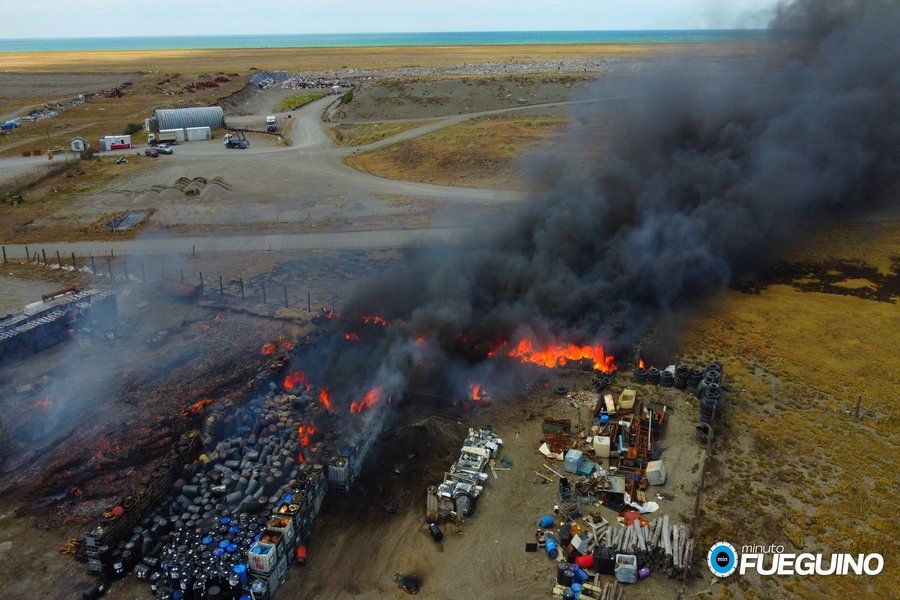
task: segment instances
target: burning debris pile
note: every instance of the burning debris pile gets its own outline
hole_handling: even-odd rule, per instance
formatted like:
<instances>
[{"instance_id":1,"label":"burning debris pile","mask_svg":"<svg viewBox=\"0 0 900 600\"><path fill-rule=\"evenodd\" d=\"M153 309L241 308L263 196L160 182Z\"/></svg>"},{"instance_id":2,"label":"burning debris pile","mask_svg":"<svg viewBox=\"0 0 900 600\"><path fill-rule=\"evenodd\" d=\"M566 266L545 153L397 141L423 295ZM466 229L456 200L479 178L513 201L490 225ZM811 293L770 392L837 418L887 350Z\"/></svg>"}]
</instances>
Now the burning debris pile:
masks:
<instances>
[{"instance_id":1,"label":"burning debris pile","mask_svg":"<svg viewBox=\"0 0 900 600\"><path fill-rule=\"evenodd\" d=\"M236 597L245 592L258 599L270 598L286 575L287 566L306 557L305 542L328 489L347 491L359 474L362 465L380 430L381 412L385 407L378 389L351 403L346 415L336 414L325 388L315 388L304 374L293 370L284 376L282 389L293 393L281 393L273 381L269 391L238 407L203 399L185 410L185 416L211 410L203 422L201 431L182 438L190 441L190 450L163 462L152 485L145 482L87 531L80 552L92 571L116 581L133 569L139 578L148 580L157 598ZM263 354L275 354L279 347L290 348L283 343L263 345ZM162 504L153 506L162 496L168 496Z\"/></svg>"}]
</instances>

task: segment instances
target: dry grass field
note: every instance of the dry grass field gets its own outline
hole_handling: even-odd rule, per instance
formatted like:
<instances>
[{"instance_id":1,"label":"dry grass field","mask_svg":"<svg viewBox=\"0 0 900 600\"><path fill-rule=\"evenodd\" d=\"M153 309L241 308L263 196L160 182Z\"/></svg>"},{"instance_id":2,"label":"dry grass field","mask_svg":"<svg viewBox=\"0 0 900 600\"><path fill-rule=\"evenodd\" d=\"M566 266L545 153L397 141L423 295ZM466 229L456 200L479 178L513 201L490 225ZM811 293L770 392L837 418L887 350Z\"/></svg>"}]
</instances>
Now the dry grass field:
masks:
<instances>
[{"instance_id":1,"label":"dry grass field","mask_svg":"<svg viewBox=\"0 0 900 600\"><path fill-rule=\"evenodd\" d=\"M454 126L411 140L404 141L379 149L355 155L346 159L347 164L358 170L387 178L419 181L432 184L513 189L522 187L522 173L517 161L529 151L550 143L566 124L565 117L543 116L523 117L490 117L477 119Z\"/></svg>"},{"instance_id":2,"label":"dry grass field","mask_svg":"<svg viewBox=\"0 0 900 600\"><path fill-rule=\"evenodd\" d=\"M321 70L347 67L368 69L393 68L408 66L440 66L468 63L541 60L578 57L629 56L688 52L698 56L733 52L753 52L755 45L749 44L610 44L398 47L347 47L248 49L164 50L51 52L7 53L3 55L4 70L12 73L133 72L167 72L198 73L231 70L247 72L253 69L282 70Z\"/></svg>"},{"instance_id":3,"label":"dry grass field","mask_svg":"<svg viewBox=\"0 0 900 600\"><path fill-rule=\"evenodd\" d=\"M345 146L364 146L398 134L408 130L423 126L434 121L426 119L401 122L384 122L352 124L342 124L326 128L326 132L336 145Z\"/></svg>"},{"instance_id":4,"label":"dry grass field","mask_svg":"<svg viewBox=\"0 0 900 600\"><path fill-rule=\"evenodd\" d=\"M897 412L896 342L900 333L900 288L900 227L890 222L829 228L806 238L782 256L787 264L815 265L815 272L750 291L725 290L698 307L681 350L707 360L716 357L724 362L733 392L723 406L711 480L704 510L700 549L724 539L739 548L744 544L782 544L786 552L839 553L881 553L886 564L880 577L733 577L717 584L719 598L838 597L852 595L856 598L897 598L900 588L895 576L900 555L900 528L890 507L897 485L896 466L900 461L900 416ZM841 260L873 267L866 286L822 286L823 279L844 277ZM883 289L882 301L856 294L862 287ZM855 406L859 397L862 417L856 419Z\"/></svg>"}]
</instances>

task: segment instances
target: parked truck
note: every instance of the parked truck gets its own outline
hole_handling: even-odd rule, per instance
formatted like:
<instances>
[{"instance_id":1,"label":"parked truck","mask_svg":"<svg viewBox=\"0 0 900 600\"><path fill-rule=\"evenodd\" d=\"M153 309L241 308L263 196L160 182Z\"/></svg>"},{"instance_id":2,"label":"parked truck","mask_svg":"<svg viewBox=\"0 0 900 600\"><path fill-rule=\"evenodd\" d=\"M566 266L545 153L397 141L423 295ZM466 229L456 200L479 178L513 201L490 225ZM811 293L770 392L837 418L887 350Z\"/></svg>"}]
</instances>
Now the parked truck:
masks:
<instances>
[{"instance_id":1,"label":"parked truck","mask_svg":"<svg viewBox=\"0 0 900 600\"><path fill-rule=\"evenodd\" d=\"M224 135L224 144L226 148L233 149L245 149L250 145L242 131L238 131L234 134L229 133Z\"/></svg>"},{"instance_id":2,"label":"parked truck","mask_svg":"<svg viewBox=\"0 0 900 600\"><path fill-rule=\"evenodd\" d=\"M266 131L274 134L277 130L277 124L275 116L266 116Z\"/></svg>"},{"instance_id":3,"label":"parked truck","mask_svg":"<svg viewBox=\"0 0 900 600\"><path fill-rule=\"evenodd\" d=\"M173 145L178 143L178 134L174 131L159 131L161 132L148 134L148 144L152 146L160 144L169 144Z\"/></svg>"}]
</instances>

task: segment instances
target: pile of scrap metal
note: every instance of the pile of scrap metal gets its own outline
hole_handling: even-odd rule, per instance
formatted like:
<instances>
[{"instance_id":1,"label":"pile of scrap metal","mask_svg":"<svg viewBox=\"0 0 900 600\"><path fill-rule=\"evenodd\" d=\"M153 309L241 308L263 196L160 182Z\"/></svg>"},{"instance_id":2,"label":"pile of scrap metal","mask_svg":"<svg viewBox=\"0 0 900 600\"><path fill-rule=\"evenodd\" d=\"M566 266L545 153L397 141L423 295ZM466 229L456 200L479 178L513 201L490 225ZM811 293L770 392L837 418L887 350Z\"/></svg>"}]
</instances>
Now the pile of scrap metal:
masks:
<instances>
[{"instance_id":1,"label":"pile of scrap metal","mask_svg":"<svg viewBox=\"0 0 900 600\"><path fill-rule=\"evenodd\" d=\"M329 487L346 491L355 479L378 431L385 403L363 412L356 420L358 426L339 433L331 427L335 417L317 398L317 390L312 386L294 393L285 393L272 381L267 390L239 405L219 401L210 404L200 431L190 433L188 453L180 442L178 458L169 457L158 469L166 478L142 487L154 492L127 503L135 508L123 512L117 507L86 533L81 557L88 560L90 569L108 581L120 579L133 569L138 578L148 581L156 598L223 598L252 597L258 600L270 600L286 576L288 565L306 560L306 542Z\"/></svg>"},{"instance_id":2,"label":"pile of scrap metal","mask_svg":"<svg viewBox=\"0 0 900 600\"><path fill-rule=\"evenodd\" d=\"M27 305L21 314L0 318L0 362L5 358L22 357L44 350L69 338L73 324L79 321L85 321L89 318L107 319L117 314L116 296L112 291L95 289L81 290L72 286L42 296L42 300Z\"/></svg>"},{"instance_id":3,"label":"pile of scrap metal","mask_svg":"<svg viewBox=\"0 0 900 600\"><path fill-rule=\"evenodd\" d=\"M501 438L497 437L490 426L479 429L470 429L462 447L460 457L444 475L443 483L428 488L427 497L426 519L430 522L461 519L471 516L475 513L478 499L489 476L487 472L492 465L492 461L496 458L503 443Z\"/></svg>"},{"instance_id":4,"label":"pile of scrap metal","mask_svg":"<svg viewBox=\"0 0 900 600\"><path fill-rule=\"evenodd\" d=\"M558 507L561 523L551 516L544 517L536 534L537 545L542 546L549 557L557 562L555 595L565 597L603 598L603 589L596 586L597 577L603 575L614 576L618 583L631 584L657 573L671 577L680 576L686 568L695 541L686 536L686 528L682 525L670 524L667 516L649 522L643 521L637 511L627 513L617 524L608 522L598 513L592 513L580 520ZM594 580L594 587L587 583Z\"/></svg>"}]
</instances>

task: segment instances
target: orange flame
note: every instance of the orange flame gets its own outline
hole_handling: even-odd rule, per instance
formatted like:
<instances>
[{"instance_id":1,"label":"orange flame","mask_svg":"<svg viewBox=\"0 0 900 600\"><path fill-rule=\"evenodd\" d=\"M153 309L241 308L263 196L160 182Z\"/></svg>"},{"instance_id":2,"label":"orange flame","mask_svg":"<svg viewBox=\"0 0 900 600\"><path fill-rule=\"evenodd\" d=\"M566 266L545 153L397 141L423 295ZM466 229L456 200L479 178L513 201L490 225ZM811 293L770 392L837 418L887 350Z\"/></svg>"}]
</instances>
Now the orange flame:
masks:
<instances>
[{"instance_id":1,"label":"orange flame","mask_svg":"<svg viewBox=\"0 0 900 600\"><path fill-rule=\"evenodd\" d=\"M277 345L274 343L267 343L262 346L261 350L261 354L265 355L269 355L274 354L277 350Z\"/></svg>"},{"instance_id":2,"label":"orange flame","mask_svg":"<svg viewBox=\"0 0 900 600\"><path fill-rule=\"evenodd\" d=\"M420 346L425 344L426 340L426 336L420 336L416 338L415 343Z\"/></svg>"},{"instance_id":3,"label":"orange flame","mask_svg":"<svg viewBox=\"0 0 900 600\"><path fill-rule=\"evenodd\" d=\"M365 324L376 324L384 326L390 325L389 321L378 315L365 315L361 318Z\"/></svg>"},{"instance_id":4,"label":"orange flame","mask_svg":"<svg viewBox=\"0 0 900 600\"><path fill-rule=\"evenodd\" d=\"M380 399L383 388L381 387L377 387L367 392L361 400L351 402L350 409L351 414L358 414L367 409L377 404Z\"/></svg>"},{"instance_id":5,"label":"orange flame","mask_svg":"<svg viewBox=\"0 0 900 600\"><path fill-rule=\"evenodd\" d=\"M297 459L299 464L304 464L306 461L302 453L303 452L298 452L298 456Z\"/></svg>"},{"instance_id":6,"label":"orange flame","mask_svg":"<svg viewBox=\"0 0 900 600\"><path fill-rule=\"evenodd\" d=\"M306 374L298 370L288 374L285 378L283 386L286 389L291 390L299 388L301 386L308 390L310 389L310 383Z\"/></svg>"},{"instance_id":7,"label":"orange flame","mask_svg":"<svg viewBox=\"0 0 900 600\"><path fill-rule=\"evenodd\" d=\"M645 364L643 359L641 358L639 358L639 368L645 368Z\"/></svg>"},{"instance_id":8,"label":"orange flame","mask_svg":"<svg viewBox=\"0 0 900 600\"><path fill-rule=\"evenodd\" d=\"M327 389L323 387L320 391L318 398L320 402L327 410L331 411L332 408Z\"/></svg>"},{"instance_id":9,"label":"orange flame","mask_svg":"<svg viewBox=\"0 0 900 600\"><path fill-rule=\"evenodd\" d=\"M346 332L345 334L344 332L344 339L348 341L360 340L358 334L350 332Z\"/></svg>"},{"instance_id":10,"label":"orange flame","mask_svg":"<svg viewBox=\"0 0 900 600\"><path fill-rule=\"evenodd\" d=\"M541 350L536 350L530 340L525 339L520 341L515 348L507 352L508 356L520 359L521 361L540 365L549 368L553 368L565 365L569 361L590 360L593 364L593 369L604 372L611 372L615 370L614 357L606 354L601 346L566 344L552 345Z\"/></svg>"},{"instance_id":11,"label":"orange flame","mask_svg":"<svg viewBox=\"0 0 900 600\"><path fill-rule=\"evenodd\" d=\"M53 403L53 399L51 396L47 395L37 401L32 405L36 408L40 408L52 405Z\"/></svg>"},{"instance_id":12,"label":"orange flame","mask_svg":"<svg viewBox=\"0 0 900 600\"><path fill-rule=\"evenodd\" d=\"M305 426L301 425L298 428L298 435L300 436L300 440L301 446L310 446L310 436L314 435L317 431L314 425L309 425Z\"/></svg>"},{"instance_id":13,"label":"orange flame","mask_svg":"<svg viewBox=\"0 0 900 600\"><path fill-rule=\"evenodd\" d=\"M337 313L332 309L327 307L323 307L322 310L322 316L327 319L332 319L339 315L339 313Z\"/></svg>"},{"instance_id":14,"label":"orange flame","mask_svg":"<svg viewBox=\"0 0 900 600\"><path fill-rule=\"evenodd\" d=\"M484 389L480 383L470 383L469 386L471 393L471 399L477 402L488 399L489 395L487 391Z\"/></svg>"},{"instance_id":15,"label":"orange flame","mask_svg":"<svg viewBox=\"0 0 900 600\"><path fill-rule=\"evenodd\" d=\"M214 399L207 398L196 402L182 412L182 416L185 417L190 416L188 415L199 413L203 407L213 403Z\"/></svg>"}]
</instances>

